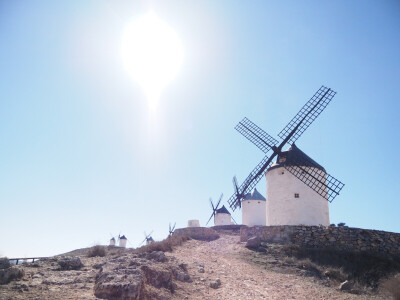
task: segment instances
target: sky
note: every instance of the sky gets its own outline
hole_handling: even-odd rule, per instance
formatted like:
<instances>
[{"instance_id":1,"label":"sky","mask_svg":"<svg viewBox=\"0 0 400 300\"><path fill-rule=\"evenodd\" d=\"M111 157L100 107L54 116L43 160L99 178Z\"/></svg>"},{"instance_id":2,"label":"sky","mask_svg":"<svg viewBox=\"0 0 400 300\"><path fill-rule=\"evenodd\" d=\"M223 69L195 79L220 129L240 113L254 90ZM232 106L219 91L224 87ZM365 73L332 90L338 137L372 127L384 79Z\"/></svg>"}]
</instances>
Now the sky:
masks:
<instances>
[{"instance_id":1,"label":"sky","mask_svg":"<svg viewBox=\"0 0 400 300\"><path fill-rule=\"evenodd\" d=\"M0 256L21 257L54 255L97 244L107 244L111 236L126 235L129 247L136 247L144 240L144 230L159 241L167 236L169 223L176 223L177 228L186 227L189 219L198 219L203 227L211 214L209 198L217 200L222 192L224 205L233 192L232 178L235 174L241 183L263 157L263 153L233 128L242 118L247 117L275 138L280 131L323 84L338 92L325 110L295 144L326 169L328 173L346 184L341 193L330 205L331 223L343 222L352 227L400 232L400 203L396 187L400 180L399 172L400 48L400 3L396 1L172 1L0 1ZM151 11L179 37L183 51L182 63L174 78L162 91L156 109L152 108L141 85L133 79L121 56L121 44L126 27ZM257 186L259 192L266 196L266 185L264 177ZM232 215L240 224L242 211L236 210Z\"/></svg>"}]
</instances>

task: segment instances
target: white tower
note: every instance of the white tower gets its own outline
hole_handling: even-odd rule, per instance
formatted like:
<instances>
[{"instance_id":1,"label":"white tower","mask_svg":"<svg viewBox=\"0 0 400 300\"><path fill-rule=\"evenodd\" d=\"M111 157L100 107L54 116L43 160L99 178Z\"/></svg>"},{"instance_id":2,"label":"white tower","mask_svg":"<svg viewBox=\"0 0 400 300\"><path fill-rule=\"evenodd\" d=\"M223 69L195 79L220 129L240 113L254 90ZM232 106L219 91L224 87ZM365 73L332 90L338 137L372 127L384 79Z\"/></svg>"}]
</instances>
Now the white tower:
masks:
<instances>
[{"instance_id":1,"label":"white tower","mask_svg":"<svg viewBox=\"0 0 400 300\"><path fill-rule=\"evenodd\" d=\"M108 245L112 246L115 246L115 239L113 236L110 240L110 244Z\"/></svg>"},{"instance_id":2,"label":"white tower","mask_svg":"<svg viewBox=\"0 0 400 300\"><path fill-rule=\"evenodd\" d=\"M199 220L189 220L188 223L188 227L200 227L200 225Z\"/></svg>"},{"instance_id":3,"label":"white tower","mask_svg":"<svg viewBox=\"0 0 400 300\"><path fill-rule=\"evenodd\" d=\"M266 226L266 199L255 189L250 193L246 194L242 202L242 224L249 226L255 226L257 225L262 226Z\"/></svg>"},{"instance_id":4,"label":"white tower","mask_svg":"<svg viewBox=\"0 0 400 300\"><path fill-rule=\"evenodd\" d=\"M267 190L267 204L266 208L267 218L266 226L279 225L322 225L327 226L330 224L329 219L329 209L327 197L323 197L309 187L282 166L299 167L313 171L322 172L326 175L325 169L309 157L293 144L287 151L283 151L277 158L277 162L273 164L266 170ZM301 168L296 169L301 172Z\"/></svg>"},{"instance_id":5,"label":"white tower","mask_svg":"<svg viewBox=\"0 0 400 300\"><path fill-rule=\"evenodd\" d=\"M227 225L231 225L233 224L231 220L231 215L224 205L222 207L216 210L216 213L214 219L214 225L217 226Z\"/></svg>"},{"instance_id":6,"label":"white tower","mask_svg":"<svg viewBox=\"0 0 400 300\"><path fill-rule=\"evenodd\" d=\"M124 236L120 237L119 242L119 247L121 247L126 248L127 238L123 235Z\"/></svg>"}]
</instances>

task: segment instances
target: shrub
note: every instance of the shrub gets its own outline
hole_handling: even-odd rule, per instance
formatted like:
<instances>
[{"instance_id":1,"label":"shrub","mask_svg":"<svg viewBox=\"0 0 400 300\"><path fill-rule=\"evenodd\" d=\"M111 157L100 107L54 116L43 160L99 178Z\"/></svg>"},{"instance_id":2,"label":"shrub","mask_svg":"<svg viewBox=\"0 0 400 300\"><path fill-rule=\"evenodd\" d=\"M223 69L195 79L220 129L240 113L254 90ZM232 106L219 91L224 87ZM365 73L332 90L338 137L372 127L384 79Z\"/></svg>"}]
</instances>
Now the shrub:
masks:
<instances>
[{"instance_id":1,"label":"shrub","mask_svg":"<svg viewBox=\"0 0 400 300\"><path fill-rule=\"evenodd\" d=\"M161 241L152 242L151 244L143 246L134 250L134 252L139 253L149 252L156 251L170 252L174 249L173 248L180 245L184 242L188 240L189 238L185 236L176 236L172 235Z\"/></svg>"},{"instance_id":2,"label":"shrub","mask_svg":"<svg viewBox=\"0 0 400 300\"><path fill-rule=\"evenodd\" d=\"M102 257L106 256L106 251L105 247L100 245L97 245L90 248L87 254L88 257Z\"/></svg>"},{"instance_id":3,"label":"shrub","mask_svg":"<svg viewBox=\"0 0 400 300\"><path fill-rule=\"evenodd\" d=\"M305 248L294 245L287 245L281 248L287 255L302 259L310 259L312 262L321 266L339 269L342 274L350 279L357 281L362 284L376 288L380 279L396 272L400 272L400 257L396 256L388 257L378 256L368 253L346 252L338 251L334 249L323 249ZM335 275L342 276L338 273L335 273Z\"/></svg>"},{"instance_id":4,"label":"shrub","mask_svg":"<svg viewBox=\"0 0 400 300\"><path fill-rule=\"evenodd\" d=\"M398 275L389 279L383 283L383 288L387 290L388 292L392 294L393 298L396 300L400 300L400 274L398 274Z\"/></svg>"}]
</instances>

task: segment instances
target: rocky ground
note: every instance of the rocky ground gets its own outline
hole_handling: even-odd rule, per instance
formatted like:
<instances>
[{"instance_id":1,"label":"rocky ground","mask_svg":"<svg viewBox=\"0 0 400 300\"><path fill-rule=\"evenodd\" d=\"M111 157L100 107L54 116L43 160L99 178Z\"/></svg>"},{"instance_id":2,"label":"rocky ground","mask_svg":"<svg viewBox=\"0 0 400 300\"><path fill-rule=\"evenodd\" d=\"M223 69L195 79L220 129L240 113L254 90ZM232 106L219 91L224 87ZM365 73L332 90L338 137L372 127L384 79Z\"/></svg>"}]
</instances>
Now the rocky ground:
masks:
<instances>
[{"instance_id":1,"label":"rocky ground","mask_svg":"<svg viewBox=\"0 0 400 300\"><path fill-rule=\"evenodd\" d=\"M220 238L211 242L194 240L190 240L179 246L172 252L135 253L131 250L117 251L109 251L105 257L87 257L86 251L75 251L67 255L18 266L10 273L18 275L9 277L4 274L13 267L0 265L0 279L4 281L0 286L0 299L169 299L390 299L390 296L381 290L373 291L366 289L351 289L345 292L339 289L340 281L330 279L328 274L322 278L317 276L311 271L274 252L258 253L246 248L244 243L240 243L238 234L223 231Z\"/></svg>"}]
</instances>

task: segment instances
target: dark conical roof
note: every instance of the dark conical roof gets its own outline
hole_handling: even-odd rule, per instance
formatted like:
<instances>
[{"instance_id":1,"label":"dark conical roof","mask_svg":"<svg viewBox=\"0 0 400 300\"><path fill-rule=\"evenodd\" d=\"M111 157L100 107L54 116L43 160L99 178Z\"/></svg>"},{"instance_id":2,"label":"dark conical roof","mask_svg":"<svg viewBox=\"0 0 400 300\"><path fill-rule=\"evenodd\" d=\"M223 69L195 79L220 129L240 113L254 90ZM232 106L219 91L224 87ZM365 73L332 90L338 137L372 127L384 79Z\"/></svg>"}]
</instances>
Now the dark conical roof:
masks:
<instances>
[{"instance_id":1,"label":"dark conical roof","mask_svg":"<svg viewBox=\"0 0 400 300\"><path fill-rule=\"evenodd\" d=\"M261 200L266 201L266 199L258 192L256 188L254 188L250 193L246 194L244 198L242 199L245 200Z\"/></svg>"},{"instance_id":2,"label":"dark conical roof","mask_svg":"<svg viewBox=\"0 0 400 300\"><path fill-rule=\"evenodd\" d=\"M272 169L284 166L298 166L313 167L321 170L325 172L326 172L324 168L312 159L302 151L293 143L291 147L287 150L286 151L282 151L280 155L278 155L277 160L274 164L272 164L270 168L269 167L267 171L271 170Z\"/></svg>"},{"instance_id":3,"label":"dark conical roof","mask_svg":"<svg viewBox=\"0 0 400 300\"><path fill-rule=\"evenodd\" d=\"M121 239L125 239L126 240L127 239L124 235L119 238Z\"/></svg>"},{"instance_id":4,"label":"dark conical roof","mask_svg":"<svg viewBox=\"0 0 400 300\"><path fill-rule=\"evenodd\" d=\"M222 207L216 210L216 213L221 213L230 214L230 212L226 209L224 205Z\"/></svg>"}]
</instances>

